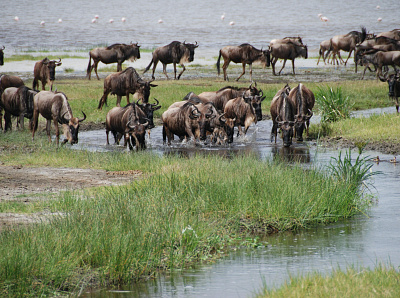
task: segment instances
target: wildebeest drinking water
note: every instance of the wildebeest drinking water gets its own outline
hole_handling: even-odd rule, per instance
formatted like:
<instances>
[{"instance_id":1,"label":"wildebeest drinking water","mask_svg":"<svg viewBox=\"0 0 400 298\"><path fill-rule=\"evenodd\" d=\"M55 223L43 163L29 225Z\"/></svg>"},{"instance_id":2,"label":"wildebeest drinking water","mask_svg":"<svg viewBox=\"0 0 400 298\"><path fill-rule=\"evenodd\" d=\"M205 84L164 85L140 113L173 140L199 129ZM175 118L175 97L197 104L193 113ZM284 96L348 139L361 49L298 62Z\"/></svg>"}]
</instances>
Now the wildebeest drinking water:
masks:
<instances>
[{"instance_id":1,"label":"wildebeest drinking water","mask_svg":"<svg viewBox=\"0 0 400 298\"><path fill-rule=\"evenodd\" d=\"M87 76L90 81L92 69L94 69L98 80L99 78L97 71L98 63L101 62L105 64L117 63L117 72L122 71L122 64L125 60L129 60L133 61L140 58L140 46L136 43L126 44L122 44L118 43L107 47L97 48L94 49L89 52L89 61L87 69ZM93 65L91 65L91 61L93 58Z\"/></svg>"},{"instance_id":2,"label":"wildebeest drinking water","mask_svg":"<svg viewBox=\"0 0 400 298\"><path fill-rule=\"evenodd\" d=\"M235 63L242 63L242 67L243 69L241 75L235 80L237 81L245 74L245 70L246 64L249 64L250 77L250 81L252 81L252 62L261 62L264 67L266 66L269 67L270 65L270 54L269 50L259 50L247 43L245 43L238 46L228 46L224 47L219 51L219 55L216 66L218 71L218 76L220 73L220 62L221 56L224 60L223 68L224 76L224 80L228 80L228 77L226 71L231 61Z\"/></svg>"},{"instance_id":3,"label":"wildebeest drinking water","mask_svg":"<svg viewBox=\"0 0 400 298\"><path fill-rule=\"evenodd\" d=\"M50 60L47 57L42 60L35 63L34 70L33 89L38 89L38 81L42 81L42 90L46 90L45 89L46 84L50 84L50 90L52 90L53 83L55 79L55 70L56 66L60 66L62 64L61 59L60 57L59 60L60 61Z\"/></svg>"},{"instance_id":4,"label":"wildebeest drinking water","mask_svg":"<svg viewBox=\"0 0 400 298\"><path fill-rule=\"evenodd\" d=\"M152 77L154 81L154 73L157 65L160 60L163 65L163 72L169 80L166 70L167 64L173 64L174 70L174 78L179 80L185 69L184 63L188 62L192 62L194 59L194 50L198 47L197 42L194 44L186 43L184 42L174 41L169 44L158 48L154 51L152 55L152 59L150 63L146 68L143 73L147 72L153 63ZM180 64L183 69L176 78L176 64Z\"/></svg>"}]
</instances>

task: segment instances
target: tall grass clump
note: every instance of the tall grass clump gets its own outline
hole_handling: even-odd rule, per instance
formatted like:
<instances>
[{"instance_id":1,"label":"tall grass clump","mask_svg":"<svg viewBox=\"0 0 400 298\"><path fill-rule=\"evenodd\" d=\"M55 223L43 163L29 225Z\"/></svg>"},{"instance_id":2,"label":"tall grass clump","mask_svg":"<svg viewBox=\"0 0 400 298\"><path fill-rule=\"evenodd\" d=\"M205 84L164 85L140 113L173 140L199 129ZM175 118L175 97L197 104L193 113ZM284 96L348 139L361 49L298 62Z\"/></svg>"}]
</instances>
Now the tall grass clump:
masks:
<instances>
[{"instance_id":1,"label":"tall grass clump","mask_svg":"<svg viewBox=\"0 0 400 298\"><path fill-rule=\"evenodd\" d=\"M345 119L350 117L352 108L354 103L350 102L349 97L344 95L342 91L341 87L337 87L335 91L332 87L327 86L326 88L318 87L317 93L316 91L315 99L321 114L321 123L336 122L340 120Z\"/></svg>"},{"instance_id":2,"label":"tall grass clump","mask_svg":"<svg viewBox=\"0 0 400 298\"><path fill-rule=\"evenodd\" d=\"M58 211L60 215L51 217L41 225L0 233L0 295L10 296L22 293L29 295L49 295L63 291L77 293L89 284L106 285L126 283L153 275L156 271L182 267L212 259L222 254L225 248L240 236L245 237L255 232L266 233L304 228L323 223L333 222L354 215L367 208L360 194L347 179L339 179L333 175L330 180L321 172L276 162L261 161L253 156L239 156L229 160L213 156L203 157L197 156L187 160L174 157L158 157L151 155L151 171L142 178L127 185L99 188L76 192L68 192L55 201L49 202L49 208L53 211Z\"/></svg>"}]
</instances>

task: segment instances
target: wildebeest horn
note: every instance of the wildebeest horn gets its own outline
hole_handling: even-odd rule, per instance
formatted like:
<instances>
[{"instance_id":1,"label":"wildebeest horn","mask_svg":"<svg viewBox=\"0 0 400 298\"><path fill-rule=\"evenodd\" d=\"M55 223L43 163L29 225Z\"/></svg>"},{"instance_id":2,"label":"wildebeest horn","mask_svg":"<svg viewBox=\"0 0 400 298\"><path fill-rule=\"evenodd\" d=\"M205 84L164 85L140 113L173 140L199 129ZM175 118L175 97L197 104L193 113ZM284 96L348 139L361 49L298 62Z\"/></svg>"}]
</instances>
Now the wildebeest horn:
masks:
<instances>
[{"instance_id":1,"label":"wildebeest horn","mask_svg":"<svg viewBox=\"0 0 400 298\"><path fill-rule=\"evenodd\" d=\"M150 104L153 106L158 106L159 105L159 101L155 98L154 99L156 102L156 104Z\"/></svg>"},{"instance_id":2,"label":"wildebeest horn","mask_svg":"<svg viewBox=\"0 0 400 298\"><path fill-rule=\"evenodd\" d=\"M227 122L226 121L226 119L222 119L222 116L223 118L225 113L221 114L219 117L219 121L223 123Z\"/></svg>"},{"instance_id":3,"label":"wildebeest horn","mask_svg":"<svg viewBox=\"0 0 400 298\"><path fill-rule=\"evenodd\" d=\"M81 111L84 117L80 119L78 119L78 122L83 122L86 118L86 114L82 111Z\"/></svg>"},{"instance_id":4,"label":"wildebeest horn","mask_svg":"<svg viewBox=\"0 0 400 298\"><path fill-rule=\"evenodd\" d=\"M56 62L61 62L61 58L59 56L59 61Z\"/></svg>"},{"instance_id":5,"label":"wildebeest horn","mask_svg":"<svg viewBox=\"0 0 400 298\"><path fill-rule=\"evenodd\" d=\"M196 40L195 42L195 47L198 47L199 46Z\"/></svg>"},{"instance_id":6,"label":"wildebeest horn","mask_svg":"<svg viewBox=\"0 0 400 298\"><path fill-rule=\"evenodd\" d=\"M61 117L61 122L65 124L68 124L70 119L71 118L66 118L65 116L68 112L67 110Z\"/></svg>"}]
</instances>

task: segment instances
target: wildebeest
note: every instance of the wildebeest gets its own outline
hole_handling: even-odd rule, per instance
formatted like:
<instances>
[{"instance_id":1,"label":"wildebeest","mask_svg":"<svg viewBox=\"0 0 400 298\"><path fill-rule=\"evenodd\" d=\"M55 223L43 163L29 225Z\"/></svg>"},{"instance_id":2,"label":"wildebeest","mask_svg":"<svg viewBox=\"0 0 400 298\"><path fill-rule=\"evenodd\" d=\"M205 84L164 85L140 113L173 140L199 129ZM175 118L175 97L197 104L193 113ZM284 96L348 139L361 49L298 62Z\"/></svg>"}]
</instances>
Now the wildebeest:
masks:
<instances>
[{"instance_id":1,"label":"wildebeest","mask_svg":"<svg viewBox=\"0 0 400 298\"><path fill-rule=\"evenodd\" d=\"M294 118L295 122L294 126L295 130L295 135L299 142L303 141L303 130L306 129L306 134L308 138L309 130L310 119L313 115L312 110L314 106L315 102L315 98L313 92L301 83L299 85L292 89L289 94L288 97L292 104L295 110L295 114Z\"/></svg>"},{"instance_id":2,"label":"wildebeest","mask_svg":"<svg viewBox=\"0 0 400 298\"><path fill-rule=\"evenodd\" d=\"M128 143L131 151L135 145L137 150L146 148L145 139L145 131L149 124L148 120L142 110L134 103L130 103L123 107L115 107L110 110L107 114L106 119L106 126L107 144L109 144L109 132L111 131L114 137L115 143L119 144L119 137L124 135L124 148Z\"/></svg>"},{"instance_id":3,"label":"wildebeest","mask_svg":"<svg viewBox=\"0 0 400 298\"><path fill-rule=\"evenodd\" d=\"M291 88L287 85L278 91L272 100L270 109L273 125L271 132L271 143L275 136L275 144L277 140L277 129L280 128L282 136L284 147L288 147L292 144L294 120L295 113L295 109L292 104L288 97Z\"/></svg>"},{"instance_id":4,"label":"wildebeest","mask_svg":"<svg viewBox=\"0 0 400 298\"><path fill-rule=\"evenodd\" d=\"M5 47L3 46L0 50L0 65L4 65L4 51Z\"/></svg>"},{"instance_id":5,"label":"wildebeest","mask_svg":"<svg viewBox=\"0 0 400 298\"><path fill-rule=\"evenodd\" d=\"M87 69L87 76L90 81L92 69L94 69L98 80L99 78L97 71L98 63L101 62L105 64L117 63L117 72L122 71L122 63L127 60L134 61L137 59L140 59L140 47L137 43L125 44L114 44L107 47L95 48L89 52L89 61ZM93 65L91 65L91 61L93 58Z\"/></svg>"},{"instance_id":6,"label":"wildebeest","mask_svg":"<svg viewBox=\"0 0 400 298\"><path fill-rule=\"evenodd\" d=\"M331 40L325 40L320 43L319 54L318 60L317 63L318 66L321 57L322 57L325 65L326 65L326 57L327 59L331 50ZM325 53L325 52L327 52L326 56ZM329 63L329 58L328 61Z\"/></svg>"},{"instance_id":7,"label":"wildebeest","mask_svg":"<svg viewBox=\"0 0 400 298\"><path fill-rule=\"evenodd\" d=\"M155 111L161 108L161 105L159 105L159 101L155 98L153 99L157 102L154 104L148 103L139 103L140 100L137 101L136 104L143 112L148 121L148 126L146 127L150 129L155 127L154 124L154 111Z\"/></svg>"},{"instance_id":8,"label":"wildebeest","mask_svg":"<svg viewBox=\"0 0 400 298\"><path fill-rule=\"evenodd\" d=\"M252 82L249 87L244 87L240 88L232 86L227 86L222 88L217 91L205 92L200 93L198 96L202 101L203 103L208 102L213 102L215 107L218 111L223 112L225 105L229 100L237 97L246 96L246 97L260 95L262 96L263 94L262 90L258 88L255 82L254 87Z\"/></svg>"},{"instance_id":9,"label":"wildebeest","mask_svg":"<svg viewBox=\"0 0 400 298\"><path fill-rule=\"evenodd\" d=\"M18 117L17 124L22 129L24 129L24 117L30 119L30 127L32 130L33 104L33 100L34 96L38 91L29 88L25 86L19 87L10 87L4 90L4 91L0 98L0 113L3 108L5 112L4 116L5 122L4 130L12 129L11 117L14 116ZM1 122L0 125L1 128Z\"/></svg>"},{"instance_id":10,"label":"wildebeest","mask_svg":"<svg viewBox=\"0 0 400 298\"><path fill-rule=\"evenodd\" d=\"M394 66L400 66L400 51L391 51L387 52L381 51L377 51L371 50L373 51L368 51L362 54L364 63L368 62L369 63L373 64L376 68L376 76L377 78L382 75L382 68L385 66L393 66L396 72L396 67Z\"/></svg>"},{"instance_id":11,"label":"wildebeest","mask_svg":"<svg viewBox=\"0 0 400 298\"><path fill-rule=\"evenodd\" d=\"M218 72L218 75L220 75L220 63L221 55L224 60L223 68L224 76L224 80L229 80L226 71L231 61L235 63L242 63L242 72L240 76L235 80L237 81L245 74L245 70L246 64L249 64L250 77L250 81L252 81L252 62L261 62L264 67L266 66L269 67L270 65L270 54L269 50L260 50L247 43L245 43L238 46L226 46L222 48L219 52L219 56L216 64Z\"/></svg>"},{"instance_id":12,"label":"wildebeest","mask_svg":"<svg viewBox=\"0 0 400 298\"><path fill-rule=\"evenodd\" d=\"M398 70L395 74L391 74L382 78L380 75L379 78L382 82L387 82L388 84L389 90L389 94L388 92L389 97L395 100L396 108L397 113L399 113L399 103L398 98L400 95L400 73Z\"/></svg>"},{"instance_id":13,"label":"wildebeest","mask_svg":"<svg viewBox=\"0 0 400 298\"><path fill-rule=\"evenodd\" d=\"M166 69L167 64L173 64L174 70L174 78L179 80L185 69L184 63L188 63L193 61L194 59L195 50L198 46L197 42L194 44L186 43L184 42L174 41L169 44L158 48L152 53L152 59L148 66L145 69L143 73L147 72L153 63L152 77L154 81L154 73L157 65L160 60L163 65L163 72L166 76L168 80L169 78L167 74ZM180 64L183 69L179 74L177 79L176 75L176 64Z\"/></svg>"},{"instance_id":14,"label":"wildebeest","mask_svg":"<svg viewBox=\"0 0 400 298\"><path fill-rule=\"evenodd\" d=\"M238 136L243 134L241 126L244 126L244 134L246 134L249 127L253 122L257 124L257 118L252 103L251 104L252 97L237 97L237 98L229 100L225 106L224 113L224 117L227 119L236 119L230 123L232 123L236 126L238 126ZM230 127L227 132L228 138L228 143L233 143L233 127Z\"/></svg>"},{"instance_id":15,"label":"wildebeest","mask_svg":"<svg viewBox=\"0 0 400 298\"><path fill-rule=\"evenodd\" d=\"M42 60L35 63L34 70L33 89L38 89L38 84L39 84L38 80L42 82L42 90L46 90L45 89L46 84L50 84L50 90L52 90L53 83L55 79L55 70L56 66L58 66L62 65L61 58L59 58L59 61L51 60L50 61L47 57Z\"/></svg>"},{"instance_id":16,"label":"wildebeest","mask_svg":"<svg viewBox=\"0 0 400 298\"><path fill-rule=\"evenodd\" d=\"M287 60L291 60L292 64L293 74L295 74L295 68L294 64L295 58L300 57L308 58L308 50L306 45L303 45L298 42L287 41L283 42L276 42L269 46L271 57L271 63L272 67L273 75L276 75L275 69L275 65L278 59L285 59L282 67L278 74L279 76L285 65Z\"/></svg>"},{"instance_id":17,"label":"wildebeest","mask_svg":"<svg viewBox=\"0 0 400 298\"><path fill-rule=\"evenodd\" d=\"M361 32L357 31L352 31L344 35L337 35L331 38L332 52L332 61L336 61L337 65L339 63L336 56L337 54L339 58L346 66L348 60L355 49L356 45L363 42L366 38L367 34L365 27L361 27ZM341 58L340 53L341 49L343 51L349 52L348 58L345 61Z\"/></svg>"},{"instance_id":18,"label":"wildebeest","mask_svg":"<svg viewBox=\"0 0 400 298\"><path fill-rule=\"evenodd\" d=\"M56 133L56 143L58 148L59 142L59 130L58 123L62 124L65 138L63 141L63 145L67 142L74 144L78 143L78 135L80 123L86 119L86 114L82 112L84 118L81 119L74 117L66 95L62 92L40 91L34 97L33 127L32 132L32 141L38 126L39 113L47 120L46 127L46 131L48 136L49 142L51 142L50 129L52 120L54 124Z\"/></svg>"},{"instance_id":19,"label":"wildebeest","mask_svg":"<svg viewBox=\"0 0 400 298\"><path fill-rule=\"evenodd\" d=\"M150 88L158 86L150 83L153 81L144 81L139 75L133 67L128 67L123 71L111 74L106 77L104 81L104 92L99 102L98 109L102 109L103 105L107 102L107 97L109 93L117 95L117 106L120 106L122 96L126 96L128 105L130 103L129 98L129 94L133 94L137 93L138 99L142 100L143 103L147 103L150 95Z\"/></svg>"},{"instance_id":20,"label":"wildebeest","mask_svg":"<svg viewBox=\"0 0 400 298\"><path fill-rule=\"evenodd\" d=\"M23 80L19 77L17 76L0 74L0 96L5 89L9 87L19 87L24 85L24 84Z\"/></svg>"},{"instance_id":21,"label":"wildebeest","mask_svg":"<svg viewBox=\"0 0 400 298\"><path fill-rule=\"evenodd\" d=\"M189 102L188 102L181 107L173 108L167 110L162 114L161 119L163 123L163 143L165 144L167 137L168 139L168 145L170 145L173 139L174 135L176 135L181 138L187 137L191 140L196 140L199 136L199 131L197 127L193 125L193 121L197 121L200 115L200 112L196 106Z\"/></svg>"}]
</instances>

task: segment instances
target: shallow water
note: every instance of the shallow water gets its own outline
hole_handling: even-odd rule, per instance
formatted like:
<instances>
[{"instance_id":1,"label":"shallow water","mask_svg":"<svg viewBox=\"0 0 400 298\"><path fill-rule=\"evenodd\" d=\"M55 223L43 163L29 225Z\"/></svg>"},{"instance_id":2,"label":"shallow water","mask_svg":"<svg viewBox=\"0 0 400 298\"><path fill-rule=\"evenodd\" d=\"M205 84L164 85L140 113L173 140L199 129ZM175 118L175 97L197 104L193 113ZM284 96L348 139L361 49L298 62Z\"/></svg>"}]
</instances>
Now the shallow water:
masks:
<instances>
[{"instance_id":1,"label":"shallow water","mask_svg":"<svg viewBox=\"0 0 400 298\"><path fill-rule=\"evenodd\" d=\"M283 233L266 238L267 245L256 249L248 249L244 248L228 252L226 257L211 265L201 266L165 275L161 273L156 279L143 283L124 286L120 292L108 292L104 290L100 292L86 293L85 297L121 297L125 295L140 297L250 297L265 285L271 287L280 285L292 276L317 271L329 274L335 267L344 269L350 266L366 266L372 268L380 262L400 266L400 255L398 251L400 244L400 236L397 229L400 224L400 189L398 185L400 176L400 164L393 164L388 161L394 157L373 151L364 152L364 156L379 156L384 161L373 165L372 171L382 171L383 174L373 177L371 191L377 196L377 200L367 215L360 215L355 218L338 223L296 233ZM255 126L251 126L245 138L235 138L231 146L222 147L205 145L182 144L177 141L170 147L162 144L161 126L152 130L147 149L161 155L174 154L187 158L197 154L215 154L228 158L240 152L254 153L262 159L280 158L292 162L298 162L307 166L312 165L322 167L330 162L331 158L338 156L339 151L317 147L315 143L294 144L289 148L283 148L279 137L277 144L271 143L269 139L272 121L259 121ZM110 145L105 147L105 130L89 132L81 132L80 143L75 149L82 148L101 151L116 150L129 152L121 146ZM383 112L379 109L374 111L357 112L366 115ZM393 112L394 108L382 110L386 112ZM357 158L357 152L352 153L353 158Z\"/></svg>"}]
</instances>

